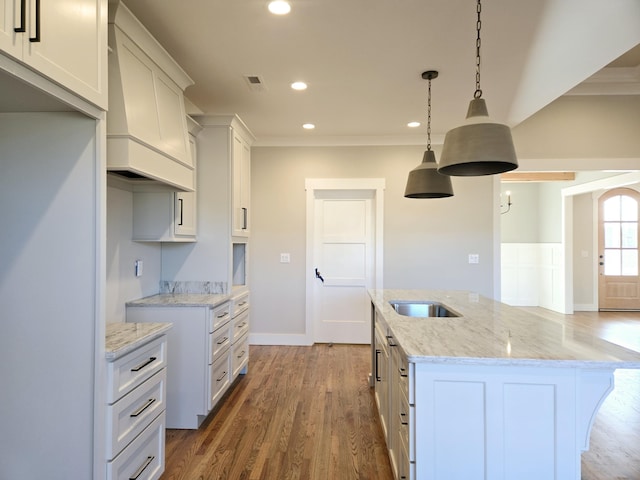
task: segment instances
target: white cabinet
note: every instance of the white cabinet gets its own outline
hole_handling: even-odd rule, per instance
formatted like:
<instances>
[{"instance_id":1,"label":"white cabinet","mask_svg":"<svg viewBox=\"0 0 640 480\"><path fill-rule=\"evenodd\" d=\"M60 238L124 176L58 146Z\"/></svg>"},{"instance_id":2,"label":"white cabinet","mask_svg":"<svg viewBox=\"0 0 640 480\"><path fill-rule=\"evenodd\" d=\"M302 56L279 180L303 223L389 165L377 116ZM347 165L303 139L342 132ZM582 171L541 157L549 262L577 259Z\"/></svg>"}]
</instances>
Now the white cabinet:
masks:
<instances>
[{"instance_id":1,"label":"white cabinet","mask_svg":"<svg viewBox=\"0 0 640 480\"><path fill-rule=\"evenodd\" d=\"M127 306L127 322L168 322L174 325L167 335L170 346L167 373L167 395L166 424L167 428L197 429L227 389L231 381L230 369L231 365L229 353L231 349L231 304L227 301L214 307L206 305L200 306Z\"/></svg>"},{"instance_id":2,"label":"white cabinet","mask_svg":"<svg viewBox=\"0 0 640 480\"><path fill-rule=\"evenodd\" d=\"M409 364L403 352L397 344L388 327L380 315L374 309L372 320L374 324L373 365L375 397L381 423L386 442L391 465L395 478L399 480L415 480L415 410L413 390L412 364Z\"/></svg>"},{"instance_id":3,"label":"white cabinet","mask_svg":"<svg viewBox=\"0 0 640 480\"><path fill-rule=\"evenodd\" d=\"M146 187L138 186L133 193L133 241L187 242L196 242L195 195L183 192L176 192L161 186L152 186Z\"/></svg>"},{"instance_id":4,"label":"white cabinet","mask_svg":"<svg viewBox=\"0 0 640 480\"><path fill-rule=\"evenodd\" d=\"M202 128L197 137L197 180L198 240L195 245L178 245L162 252L162 268L163 278L175 281L194 281L225 282L227 292L233 292L237 286L247 288L248 270L250 249L248 236L233 236L233 180L232 176L234 143L239 135L245 140L245 148L249 147L253 137L241 120L236 116L196 116L195 119ZM249 208L245 206L247 226L249 226L251 216ZM239 207L237 218L244 220L244 211ZM245 156L245 166L248 170L249 157ZM248 192L248 185L244 190Z\"/></svg>"},{"instance_id":5,"label":"white cabinet","mask_svg":"<svg viewBox=\"0 0 640 480\"><path fill-rule=\"evenodd\" d=\"M231 365L232 379L234 379L240 374L246 374L249 360L249 346L248 342L249 322L250 309L249 298L249 292L245 291L236 295L232 299L232 314L233 318L232 323L231 337L232 341L231 354Z\"/></svg>"},{"instance_id":6,"label":"white cabinet","mask_svg":"<svg viewBox=\"0 0 640 480\"><path fill-rule=\"evenodd\" d=\"M0 0L0 50L102 109L107 109L107 0L73 0L69 2L44 1L39 0Z\"/></svg>"},{"instance_id":7,"label":"white cabinet","mask_svg":"<svg viewBox=\"0 0 640 480\"><path fill-rule=\"evenodd\" d=\"M167 340L164 335L107 364L106 455L106 468L107 480L138 478L158 479L164 470L164 444L166 392Z\"/></svg>"},{"instance_id":8,"label":"white cabinet","mask_svg":"<svg viewBox=\"0 0 640 480\"><path fill-rule=\"evenodd\" d=\"M218 174L224 173L224 175L208 181L227 192L227 201L231 208L227 208L226 218L222 217L224 224L220 223L220 228L229 230L231 236L245 238L249 236L251 219L250 202L250 188L251 148L254 138L246 126L238 117L234 116L199 116L195 118L203 129L201 136L205 138L204 147L199 146L201 162L214 163Z\"/></svg>"},{"instance_id":9,"label":"white cabinet","mask_svg":"<svg viewBox=\"0 0 640 480\"><path fill-rule=\"evenodd\" d=\"M375 364L373 369L375 378L375 398L381 422L383 433L388 444L389 426L389 404L390 400L389 381L389 369L390 357L386 328L379 320L378 322L376 315L375 328L375 340L374 344L375 354Z\"/></svg>"},{"instance_id":10,"label":"white cabinet","mask_svg":"<svg viewBox=\"0 0 640 480\"><path fill-rule=\"evenodd\" d=\"M248 237L250 232L250 170L251 166L250 151L250 146L246 139L242 136L238 129L233 129L232 157L232 235L240 237Z\"/></svg>"}]
</instances>

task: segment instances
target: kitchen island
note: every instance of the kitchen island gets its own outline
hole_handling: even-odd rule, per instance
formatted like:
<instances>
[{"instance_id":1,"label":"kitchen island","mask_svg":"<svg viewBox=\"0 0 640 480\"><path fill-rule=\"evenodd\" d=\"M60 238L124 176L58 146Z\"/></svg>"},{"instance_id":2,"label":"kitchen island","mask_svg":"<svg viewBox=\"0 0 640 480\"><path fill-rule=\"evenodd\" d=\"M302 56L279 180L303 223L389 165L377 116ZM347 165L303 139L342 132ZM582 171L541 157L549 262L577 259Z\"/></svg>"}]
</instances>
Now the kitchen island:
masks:
<instances>
[{"instance_id":1,"label":"kitchen island","mask_svg":"<svg viewBox=\"0 0 640 480\"><path fill-rule=\"evenodd\" d=\"M417 480L492 479L537 480L543 479L580 480L580 453L588 449L590 430L599 407L614 387L613 372L619 368L640 369L640 354L599 338L586 328L550 320L469 292L421 290L371 290L372 310L372 381L393 468L397 477ZM447 307L455 317L420 317L400 315L391 304L429 300Z\"/></svg>"}]
</instances>

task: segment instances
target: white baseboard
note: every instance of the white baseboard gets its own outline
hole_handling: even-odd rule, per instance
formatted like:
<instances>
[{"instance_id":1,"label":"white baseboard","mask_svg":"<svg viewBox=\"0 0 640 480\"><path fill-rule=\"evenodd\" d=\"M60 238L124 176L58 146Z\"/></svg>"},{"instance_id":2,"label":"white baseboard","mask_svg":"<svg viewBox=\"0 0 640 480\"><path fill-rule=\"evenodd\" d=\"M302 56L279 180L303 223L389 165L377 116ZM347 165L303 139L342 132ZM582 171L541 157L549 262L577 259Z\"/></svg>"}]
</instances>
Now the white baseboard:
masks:
<instances>
[{"instance_id":1,"label":"white baseboard","mask_svg":"<svg viewBox=\"0 0 640 480\"><path fill-rule=\"evenodd\" d=\"M270 345L293 346L308 346L314 343L306 334L270 334L266 333L262 334L258 333L249 333L249 345Z\"/></svg>"}]
</instances>

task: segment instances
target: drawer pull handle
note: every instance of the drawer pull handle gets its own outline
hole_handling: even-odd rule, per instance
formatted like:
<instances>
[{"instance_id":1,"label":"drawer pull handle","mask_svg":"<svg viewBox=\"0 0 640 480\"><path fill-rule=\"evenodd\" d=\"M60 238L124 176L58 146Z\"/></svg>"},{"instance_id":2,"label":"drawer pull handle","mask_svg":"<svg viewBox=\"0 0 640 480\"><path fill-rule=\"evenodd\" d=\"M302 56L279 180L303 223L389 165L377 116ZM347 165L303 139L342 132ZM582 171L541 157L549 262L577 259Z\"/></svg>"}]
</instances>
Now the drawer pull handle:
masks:
<instances>
[{"instance_id":1,"label":"drawer pull handle","mask_svg":"<svg viewBox=\"0 0 640 480\"><path fill-rule=\"evenodd\" d=\"M241 307L247 304L247 301L244 301L238 304L240 305L237 306Z\"/></svg>"},{"instance_id":2,"label":"drawer pull handle","mask_svg":"<svg viewBox=\"0 0 640 480\"><path fill-rule=\"evenodd\" d=\"M406 421L406 414L404 413L400 413L400 421L401 425L408 425L408 421Z\"/></svg>"},{"instance_id":3,"label":"drawer pull handle","mask_svg":"<svg viewBox=\"0 0 640 480\"><path fill-rule=\"evenodd\" d=\"M223 372L222 376L216 379L217 382L219 382L223 380L227 375L227 371Z\"/></svg>"},{"instance_id":4,"label":"drawer pull handle","mask_svg":"<svg viewBox=\"0 0 640 480\"><path fill-rule=\"evenodd\" d=\"M145 367L153 362L158 358L156 357L150 357L149 360L146 361L138 366L131 369L131 372L137 372L141 370Z\"/></svg>"},{"instance_id":5,"label":"drawer pull handle","mask_svg":"<svg viewBox=\"0 0 640 480\"><path fill-rule=\"evenodd\" d=\"M217 341L217 345L221 345L227 342L228 341L228 337L224 337L223 339L218 342Z\"/></svg>"},{"instance_id":6,"label":"drawer pull handle","mask_svg":"<svg viewBox=\"0 0 640 480\"><path fill-rule=\"evenodd\" d=\"M379 355L381 354L381 350L377 349L376 348L375 355L375 377L376 381L380 382L382 379L379 372Z\"/></svg>"},{"instance_id":7,"label":"drawer pull handle","mask_svg":"<svg viewBox=\"0 0 640 480\"><path fill-rule=\"evenodd\" d=\"M129 480L137 480L143 472L151 463L155 458L155 456L148 456L147 458L134 474L133 476L129 477Z\"/></svg>"},{"instance_id":8,"label":"drawer pull handle","mask_svg":"<svg viewBox=\"0 0 640 480\"><path fill-rule=\"evenodd\" d=\"M142 406L137 410L131 414L130 413L130 417L135 417L139 416L142 413L154 403L156 402L156 398L151 398Z\"/></svg>"},{"instance_id":9,"label":"drawer pull handle","mask_svg":"<svg viewBox=\"0 0 640 480\"><path fill-rule=\"evenodd\" d=\"M245 354L245 350L244 350L238 354L237 358L242 358Z\"/></svg>"},{"instance_id":10,"label":"drawer pull handle","mask_svg":"<svg viewBox=\"0 0 640 480\"><path fill-rule=\"evenodd\" d=\"M29 36L29 41L33 43L41 42L41 13L40 0L35 0L35 32L36 32L34 37Z\"/></svg>"},{"instance_id":11,"label":"drawer pull handle","mask_svg":"<svg viewBox=\"0 0 640 480\"><path fill-rule=\"evenodd\" d=\"M218 313L217 318L223 318L229 315L229 312L226 311L221 314L219 314Z\"/></svg>"},{"instance_id":12,"label":"drawer pull handle","mask_svg":"<svg viewBox=\"0 0 640 480\"><path fill-rule=\"evenodd\" d=\"M26 25L26 0L21 0L20 9L20 26L14 28L14 32L19 33L25 32L26 30L25 23Z\"/></svg>"}]
</instances>

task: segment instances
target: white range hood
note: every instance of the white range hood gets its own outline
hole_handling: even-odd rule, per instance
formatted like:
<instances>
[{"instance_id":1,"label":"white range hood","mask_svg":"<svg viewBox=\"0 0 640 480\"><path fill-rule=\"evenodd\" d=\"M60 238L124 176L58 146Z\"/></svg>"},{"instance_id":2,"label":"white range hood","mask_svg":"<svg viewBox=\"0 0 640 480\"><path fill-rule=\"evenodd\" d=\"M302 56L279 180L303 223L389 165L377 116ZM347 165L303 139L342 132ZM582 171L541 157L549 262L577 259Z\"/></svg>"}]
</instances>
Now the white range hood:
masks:
<instances>
[{"instance_id":1,"label":"white range hood","mask_svg":"<svg viewBox=\"0 0 640 480\"><path fill-rule=\"evenodd\" d=\"M133 180L161 182L181 191L193 191L195 187L194 166L190 151L183 92L193 81L122 3L115 1L109 4L109 110L107 116L107 170Z\"/></svg>"}]
</instances>

